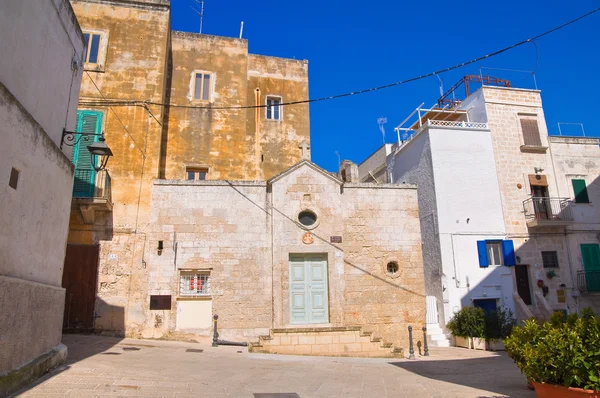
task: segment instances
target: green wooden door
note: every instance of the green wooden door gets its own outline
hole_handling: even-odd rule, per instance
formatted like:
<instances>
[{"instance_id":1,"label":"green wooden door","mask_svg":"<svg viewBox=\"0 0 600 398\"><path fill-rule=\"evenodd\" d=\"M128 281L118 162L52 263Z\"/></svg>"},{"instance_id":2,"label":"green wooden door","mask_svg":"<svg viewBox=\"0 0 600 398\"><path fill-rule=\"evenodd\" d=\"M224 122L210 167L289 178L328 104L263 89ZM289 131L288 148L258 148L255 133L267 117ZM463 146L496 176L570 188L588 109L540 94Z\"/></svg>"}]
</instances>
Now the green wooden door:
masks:
<instances>
[{"instance_id":1,"label":"green wooden door","mask_svg":"<svg viewBox=\"0 0 600 398\"><path fill-rule=\"evenodd\" d=\"M290 256L289 276L290 296L290 324L311 324L328 323L328 295L327 272L327 263L325 255L294 255Z\"/></svg>"},{"instance_id":2,"label":"green wooden door","mask_svg":"<svg viewBox=\"0 0 600 398\"><path fill-rule=\"evenodd\" d=\"M92 158L88 146L98 141L99 135L87 136L77 137L78 143L73 147L72 160L75 166L75 174L73 192L74 197L94 197L96 172L92 163ZM77 124L76 132L99 134L101 133L103 112L91 111L78 111Z\"/></svg>"},{"instance_id":3,"label":"green wooden door","mask_svg":"<svg viewBox=\"0 0 600 398\"><path fill-rule=\"evenodd\" d=\"M581 244L581 249L585 272L588 291L593 292L600 292L600 245L596 244Z\"/></svg>"}]
</instances>

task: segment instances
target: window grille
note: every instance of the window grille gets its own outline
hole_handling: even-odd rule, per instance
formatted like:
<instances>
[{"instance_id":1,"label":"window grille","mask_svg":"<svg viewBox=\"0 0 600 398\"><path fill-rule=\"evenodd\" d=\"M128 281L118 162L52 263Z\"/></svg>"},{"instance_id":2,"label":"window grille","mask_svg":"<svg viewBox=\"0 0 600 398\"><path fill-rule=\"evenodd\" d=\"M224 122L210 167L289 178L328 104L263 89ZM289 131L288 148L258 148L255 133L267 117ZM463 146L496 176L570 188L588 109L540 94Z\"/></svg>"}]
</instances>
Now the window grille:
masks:
<instances>
[{"instance_id":1,"label":"window grille","mask_svg":"<svg viewBox=\"0 0 600 398\"><path fill-rule=\"evenodd\" d=\"M180 274L180 296L189 296L210 295L210 276L207 274Z\"/></svg>"},{"instance_id":2,"label":"window grille","mask_svg":"<svg viewBox=\"0 0 600 398\"><path fill-rule=\"evenodd\" d=\"M555 251L542 251L543 267L546 268L558 268L559 266L557 252Z\"/></svg>"}]
</instances>

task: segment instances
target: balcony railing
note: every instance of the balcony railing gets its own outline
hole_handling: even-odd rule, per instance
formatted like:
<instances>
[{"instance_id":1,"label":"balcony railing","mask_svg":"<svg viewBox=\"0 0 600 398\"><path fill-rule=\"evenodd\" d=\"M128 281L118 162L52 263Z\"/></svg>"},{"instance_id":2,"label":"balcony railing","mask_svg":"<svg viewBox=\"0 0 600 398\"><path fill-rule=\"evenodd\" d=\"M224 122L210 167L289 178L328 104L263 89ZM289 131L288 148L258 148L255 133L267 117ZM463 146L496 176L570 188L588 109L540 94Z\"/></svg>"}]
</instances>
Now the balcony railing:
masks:
<instances>
[{"instance_id":1,"label":"balcony railing","mask_svg":"<svg viewBox=\"0 0 600 398\"><path fill-rule=\"evenodd\" d=\"M96 198L105 199L109 202L111 202L111 179L109 174L105 169L98 172L92 169L76 169L75 174L73 190L73 198Z\"/></svg>"},{"instance_id":2,"label":"balcony railing","mask_svg":"<svg viewBox=\"0 0 600 398\"><path fill-rule=\"evenodd\" d=\"M564 198L532 197L523 202L525 216L527 220L528 224L541 225L560 225L573 221L573 217L569 200Z\"/></svg>"},{"instance_id":3,"label":"balcony railing","mask_svg":"<svg viewBox=\"0 0 600 398\"><path fill-rule=\"evenodd\" d=\"M586 270L577 271L577 285L579 290L583 293L596 292L600 292L600 270L591 270L593 271Z\"/></svg>"}]
</instances>

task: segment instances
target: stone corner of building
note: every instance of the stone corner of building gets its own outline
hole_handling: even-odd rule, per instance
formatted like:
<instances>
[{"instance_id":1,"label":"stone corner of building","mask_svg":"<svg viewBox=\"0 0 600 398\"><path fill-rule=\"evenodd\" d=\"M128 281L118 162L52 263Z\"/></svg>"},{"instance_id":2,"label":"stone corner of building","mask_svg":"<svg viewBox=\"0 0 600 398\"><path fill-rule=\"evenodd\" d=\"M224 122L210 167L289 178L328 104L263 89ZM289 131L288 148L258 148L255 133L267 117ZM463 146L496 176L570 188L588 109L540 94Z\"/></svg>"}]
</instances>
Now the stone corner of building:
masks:
<instances>
[{"instance_id":1,"label":"stone corner of building","mask_svg":"<svg viewBox=\"0 0 600 398\"><path fill-rule=\"evenodd\" d=\"M65 363L67 359L68 351L67 347L61 343L21 367L12 370L0 376L0 396L4 397L16 392L57 367Z\"/></svg>"}]
</instances>

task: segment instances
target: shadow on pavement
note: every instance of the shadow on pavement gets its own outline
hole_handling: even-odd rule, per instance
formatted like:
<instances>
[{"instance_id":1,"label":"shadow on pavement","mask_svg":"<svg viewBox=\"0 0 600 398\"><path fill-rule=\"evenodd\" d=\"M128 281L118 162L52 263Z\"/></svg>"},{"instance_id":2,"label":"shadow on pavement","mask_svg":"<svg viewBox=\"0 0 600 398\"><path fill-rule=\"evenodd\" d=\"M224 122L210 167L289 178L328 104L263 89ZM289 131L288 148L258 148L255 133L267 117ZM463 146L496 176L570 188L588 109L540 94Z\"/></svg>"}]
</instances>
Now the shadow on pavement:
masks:
<instances>
[{"instance_id":1,"label":"shadow on pavement","mask_svg":"<svg viewBox=\"0 0 600 398\"><path fill-rule=\"evenodd\" d=\"M432 379L492 392L492 394L478 396L478 398L498 398L502 397L521 398L535 397L535 392L528 390L525 378L507 355L503 353L497 356L481 358L415 361L391 362L391 364L418 375Z\"/></svg>"}]
</instances>

